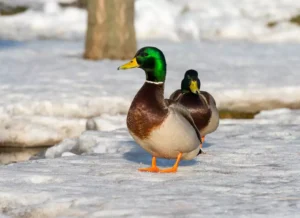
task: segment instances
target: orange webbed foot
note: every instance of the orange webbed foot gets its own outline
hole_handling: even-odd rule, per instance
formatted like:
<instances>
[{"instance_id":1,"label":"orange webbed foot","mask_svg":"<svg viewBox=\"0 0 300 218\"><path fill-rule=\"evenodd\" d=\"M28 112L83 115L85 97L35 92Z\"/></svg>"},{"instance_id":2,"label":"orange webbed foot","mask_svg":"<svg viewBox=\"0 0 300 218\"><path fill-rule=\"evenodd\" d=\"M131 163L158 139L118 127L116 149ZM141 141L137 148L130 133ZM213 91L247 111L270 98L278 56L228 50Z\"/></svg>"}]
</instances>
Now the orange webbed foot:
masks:
<instances>
[{"instance_id":1,"label":"orange webbed foot","mask_svg":"<svg viewBox=\"0 0 300 218\"><path fill-rule=\"evenodd\" d=\"M139 171L144 172L149 172L156 173L160 171L158 167L156 165L156 157L152 157L152 166L147 168L142 168L138 169Z\"/></svg>"},{"instance_id":2,"label":"orange webbed foot","mask_svg":"<svg viewBox=\"0 0 300 218\"><path fill-rule=\"evenodd\" d=\"M182 153L178 153L180 154L178 155L175 163L173 167L172 168L162 169L164 170L159 170L159 173L176 173L178 168L179 163L181 159Z\"/></svg>"},{"instance_id":3,"label":"orange webbed foot","mask_svg":"<svg viewBox=\"0 0 300 218\"><path fill-rule=\"evenodd\" d=\"M205 140L205 136L202 136L201 139L202 143L200 144L200 148L204 147L203 146L203 144Z\"/></svg>"},{"instance_id":4,"label":"orange webbed foot","mask_svg":"<svg viewBox=\"0 0 300 218\"><path fill-rule=\"evenodd\" d=\"M202 136L201 139L202 143L199 145L201 150L203 151L200 153L204 154L206 153L202 150L203 144L205 140L205 136Z\"/></svg>"},{"instance_id":5,"label":"orange webbed foot","mask_svg":"<svg viewBox=\"0 0 300 218\"><path fill-rule=\"evenodd\" d=\"M141 172L147 172L158 173L160 171L158 167L151 167L147 168L143 168L137 169Z\"/></svg>"},{"instance_id":6,"label":"orange webbed foot","mask_svg":"<svg viewBox=\"0 0 300 218\"><path fill-rule=\"evenodd\" d=\"M174 167L170 168L164 169L163 170L159 170L159 173L176 173L177 171L177 166L176 168Z\"/></svg>"}]
</instances>

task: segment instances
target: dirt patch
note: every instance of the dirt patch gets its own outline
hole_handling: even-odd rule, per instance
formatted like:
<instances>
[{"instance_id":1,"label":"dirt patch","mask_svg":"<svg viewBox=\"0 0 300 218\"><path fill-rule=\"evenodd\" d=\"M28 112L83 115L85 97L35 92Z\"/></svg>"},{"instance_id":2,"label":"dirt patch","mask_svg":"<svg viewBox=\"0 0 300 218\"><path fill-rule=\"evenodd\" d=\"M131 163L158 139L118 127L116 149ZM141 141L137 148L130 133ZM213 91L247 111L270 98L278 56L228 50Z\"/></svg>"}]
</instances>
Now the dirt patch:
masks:
<instances>
[{"instance_id":1,"label":"dirt patch","mask_svg":"<svg viewBox=\"0 0 300 218\"><path fill-rule=\"evenodd\" d=\"M48 147L41 147L29 148L11 147L0 147L0 165L3 164L7 164L19 162L28 160L35 155L40 153L41 152L45 151Z\"/></svg>"},{"instance_id":2,"label":"dirt patch","mask_svg":"<svg viewBox=\"0 0 300 218\"><path fill-rule=\"evenodd\" d=\"M271 21L267 23L267 26L270 28L276 27L275 26L279 23L276 21Z\"/></svg>"},{"instance_id":3,"label":"dirt patch","mask_svg":"<svg viewBox=\"0 0 300 218\"><path fill-rule=\"evenodd\" d=\"M22 13L28 9L27 7L21 6L14 7L8 6L2 3L0 3L0 15L5 16L14 15L20 13Z\"/></svg>"},{"instance_id":4,"label":"dirt patch","mask_svg":"<svg viewBox=\"0 0 300 218\"><path fill-rule=\"evenodd\" d=\"M289 21L292 23L296 24L300 26L300 14L297 15L292 17Z\"/></svg>"},{"instance_id":5,"label":"dirt patch","mask_svg":"<svg viewBox=\"0 0 300 218\"><path fill-rule=\"evenodd\" d=\"M62 7L75 7L85 9L87 8L87 0L76 0L78 1L68 2L61 2L58 4Z\"/></svg>"},{"instance_id":6,"label":"dirt patch","mask_svg":"<svg viewBox=\"0 0 300 218\"><path fill-rule=\"evenodd\" d=\"M297 15L296 15L292 17L288 20L284 20L270 21L265 25L270 28L274 28L276 26L281 22L289 22L300 26L300 14L299 14Z\"/></svg>"},{"instance_id":7,"label":"dirt patch","mask_svg":"<svg viewBox=\"0 0 300 218\"><path fill-rule=\"evenodd\" d=\"M219 113L220 119L254 119L254 116L259 113L259 111L257 112L248 112L236 111L224 110L220 110Z\"/></svg>"}]
</instances>

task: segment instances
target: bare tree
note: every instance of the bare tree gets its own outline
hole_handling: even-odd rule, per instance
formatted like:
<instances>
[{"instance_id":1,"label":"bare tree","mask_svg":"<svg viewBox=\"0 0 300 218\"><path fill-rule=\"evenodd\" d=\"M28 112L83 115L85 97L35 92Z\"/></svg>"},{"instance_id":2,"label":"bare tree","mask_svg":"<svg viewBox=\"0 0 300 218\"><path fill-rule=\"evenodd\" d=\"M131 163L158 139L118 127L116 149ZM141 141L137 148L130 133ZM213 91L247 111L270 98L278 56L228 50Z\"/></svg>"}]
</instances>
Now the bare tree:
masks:
<instances>
[{"instance_id":1,"label":"bare tree","mask_svg":"<svg viewBox=\"0 0 300 218\"><path fill-rule=\"evenodd\" d=\"M94 60L107 58L112 59L128 59L132 57L136 51L136 41L134 25L134 0L88 0L88 27L86 37L84 58Z\"/></svg>"}]
</instances>

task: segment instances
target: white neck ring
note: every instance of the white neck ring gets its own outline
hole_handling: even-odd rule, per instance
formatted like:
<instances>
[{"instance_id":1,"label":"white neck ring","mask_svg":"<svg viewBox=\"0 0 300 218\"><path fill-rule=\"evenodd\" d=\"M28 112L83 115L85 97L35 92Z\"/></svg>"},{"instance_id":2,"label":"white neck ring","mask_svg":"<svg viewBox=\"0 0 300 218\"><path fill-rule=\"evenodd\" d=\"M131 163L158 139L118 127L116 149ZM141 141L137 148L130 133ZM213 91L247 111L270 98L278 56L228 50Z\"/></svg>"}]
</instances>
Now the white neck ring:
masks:
<instances>
[{"instance_id":1,"label":"white neck ring","mask_svg":"<svg viewBox=\"0 0 300 218\"><path fill-rule=\"evenodd\" d=\"M158 82L150 81L146 80L147 83L159 85L165 83L163 82Z\"/></svg>"}]
</instances>

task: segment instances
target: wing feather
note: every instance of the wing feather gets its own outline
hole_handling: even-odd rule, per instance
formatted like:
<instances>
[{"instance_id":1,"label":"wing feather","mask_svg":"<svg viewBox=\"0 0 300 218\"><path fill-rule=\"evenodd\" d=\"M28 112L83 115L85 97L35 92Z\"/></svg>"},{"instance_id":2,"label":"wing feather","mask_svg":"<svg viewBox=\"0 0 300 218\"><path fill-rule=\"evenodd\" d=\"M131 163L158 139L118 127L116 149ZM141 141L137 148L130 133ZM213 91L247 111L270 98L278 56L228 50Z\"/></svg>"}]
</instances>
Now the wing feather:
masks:
<instances>
[{"instance_id":1,"label":"wing feather","mask_svg":"<svg viewBox=\"0 0 300 218\"><path fill-rule=\"evenodd\" d=\"M168 99L170 102L168 103L171 103L169 107L173 108L176 112L182 115L193 127L196 133L198 138L200 141L200 143L202 143L201 136L199 131L193 120L193 118L191 116L189 111L182 105L173 101L171 101Z\"/></svg>"},{"instance_id":2,"label":"wing feather","mask_svg":"<svg viewBox=\"0 0 300 218\"><path fill-rule=\"evenodd\" d=\"M175 91L170 95L170 99L176 101L180 100L179 99L182 95L183 94L180 89L179 89Z\"/></svg>"}]
</instances>

